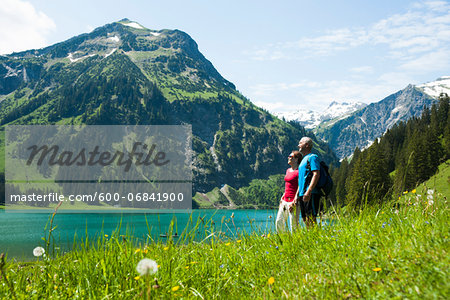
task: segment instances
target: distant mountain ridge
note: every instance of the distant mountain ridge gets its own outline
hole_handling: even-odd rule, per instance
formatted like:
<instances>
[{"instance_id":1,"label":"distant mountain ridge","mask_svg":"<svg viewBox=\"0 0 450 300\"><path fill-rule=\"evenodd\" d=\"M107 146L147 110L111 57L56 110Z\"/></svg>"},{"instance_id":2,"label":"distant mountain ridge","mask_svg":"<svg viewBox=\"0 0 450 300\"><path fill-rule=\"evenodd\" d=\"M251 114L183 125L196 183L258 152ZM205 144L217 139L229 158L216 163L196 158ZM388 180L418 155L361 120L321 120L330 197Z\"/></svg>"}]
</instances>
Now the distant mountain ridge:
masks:
<instances>
[{"instance_id":1,"label":"distant mountain ridge","mask_svg":"<svg viewBox=\"0 0 450 300\"><path fill-rule=\"evenodd\" d=\"M340 159L351 155L356 147L363 148L370 146L374 139L383 135L386 130L401 121L406 121L412 117L416 117L420 116L424 108L430 106L438 101L439 94L444 93L450 94L450 76L444 76L435 81L416 86L410 84L404 89L387 97L380 101L369 105L331 124L323 123L314 129L316 136L329 143L330 147L334 150Z\"/></svg>"},{"instance_id":2,"label":"distant mountain ridge","mask_svg":"<svg viewBox=\"0 0 450 300\"><path fill-rule=\"evenodd\" d=\"M346 116L357 110L362 108L368 105L360 102L341 102L333 101L324 111L320 112L311 110L307 111L300 109L293 112L281 113L276 114L279 118L284 118L288 121L296 121L301 125L308 129L314 129L322 123L335 119L341 118Z\"/></svg>"}]
</instances>

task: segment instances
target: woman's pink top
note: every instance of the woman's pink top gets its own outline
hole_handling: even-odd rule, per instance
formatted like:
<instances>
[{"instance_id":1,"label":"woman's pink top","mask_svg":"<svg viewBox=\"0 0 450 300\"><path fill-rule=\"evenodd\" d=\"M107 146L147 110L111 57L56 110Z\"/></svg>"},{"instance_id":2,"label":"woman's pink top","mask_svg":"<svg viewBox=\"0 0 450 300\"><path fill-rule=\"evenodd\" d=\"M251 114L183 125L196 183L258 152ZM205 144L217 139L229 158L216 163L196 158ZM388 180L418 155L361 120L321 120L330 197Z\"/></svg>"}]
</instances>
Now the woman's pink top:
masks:
<instances>
[{"instance_id":1,"label":"woman's pink top","mask_svg":"<svg viewBox=\"0 0 450 300\"><path fill-rule=\"evenodd\" d=\"M294 198L298 188L298 169L292 171L290 167L286 172L285 179L284 177L285 183L285 191L284 198L283 200L287 202L292 202Z\"/></svg>"}]
</instances>

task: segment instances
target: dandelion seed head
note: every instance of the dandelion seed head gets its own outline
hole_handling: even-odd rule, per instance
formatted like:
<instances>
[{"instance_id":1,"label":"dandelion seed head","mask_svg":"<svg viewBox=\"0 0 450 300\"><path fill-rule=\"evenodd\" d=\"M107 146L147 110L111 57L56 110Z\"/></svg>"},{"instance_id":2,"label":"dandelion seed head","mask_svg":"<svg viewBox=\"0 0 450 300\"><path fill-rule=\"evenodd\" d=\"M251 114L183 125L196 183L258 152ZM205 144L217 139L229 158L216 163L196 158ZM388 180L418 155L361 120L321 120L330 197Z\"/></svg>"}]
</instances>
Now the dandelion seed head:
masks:
<instances>
[{"instance_id":1,"label":"dandelion seed head","mask_svg":"<svg viewBox=\"0 0 450 300\"><path fill-rule=\"evenodd\" d=\"M142 276L148 274L153 274L157 272L158 268L158 267L157 263L153 260L147 258L143 258L138 264L136 268L137 272Z\"/></svg>"},{"instance_id":2,"label":"dandelion seed head","mask_svg":"<svg viewBox=\"0 0 450 300\"><path fill-rule=\"evenodd\" d=\"M45 251L44 248L43 248L39 246L33 249L33 254L35 257L39 257L43 255L44 253L45 255Z\"/></svg>"}]
</instances>

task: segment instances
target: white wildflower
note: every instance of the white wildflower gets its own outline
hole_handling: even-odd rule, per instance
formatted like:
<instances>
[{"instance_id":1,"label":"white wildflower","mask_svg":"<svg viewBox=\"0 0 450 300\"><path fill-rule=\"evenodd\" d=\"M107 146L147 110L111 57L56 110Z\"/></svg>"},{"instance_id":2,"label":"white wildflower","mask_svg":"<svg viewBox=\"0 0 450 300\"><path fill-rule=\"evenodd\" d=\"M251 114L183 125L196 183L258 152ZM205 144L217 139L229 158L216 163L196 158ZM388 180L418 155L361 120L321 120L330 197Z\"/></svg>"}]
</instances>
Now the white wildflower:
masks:
<instances>
[{"instance_id":1,"label":"white wildflower","mask_svg":"<svg viewBox=\"0 0 450 300\"><path fill-rule=\"evenodd\" d=\"M34 247L33 254L35 257L39 257L45 254L45 252L44 248L43 248L39 246L35 248Z\"/></svg>"},{"instance_id":2,"label":"white wildflower","mask_svg":"<svg viewBox=\"0 0 450 300\"><path fill-rule=\"evenodd\" d=\"M147 258L143 258L138 264L136 268L137 272L142 276L148 274L153 274L157 272L158 268L158 267L157 263L153 260Z\"/></svg>"}]
</instances>

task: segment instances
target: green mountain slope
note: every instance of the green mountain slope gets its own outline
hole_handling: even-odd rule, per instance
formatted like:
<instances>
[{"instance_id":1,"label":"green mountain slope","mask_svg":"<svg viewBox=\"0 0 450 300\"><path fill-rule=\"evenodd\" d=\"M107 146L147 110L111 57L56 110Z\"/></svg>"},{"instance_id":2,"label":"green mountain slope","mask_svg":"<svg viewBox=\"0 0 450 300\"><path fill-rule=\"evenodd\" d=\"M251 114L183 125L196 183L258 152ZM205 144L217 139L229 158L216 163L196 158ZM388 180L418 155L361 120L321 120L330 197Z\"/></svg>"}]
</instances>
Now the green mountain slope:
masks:
<instances>
[{"instance_id":1,"label":"green mountain slope","mask_svg":"<svg viewBox=\"0 0 450 300\"><path fill-rule=\"evenodd\" d=\"M213 66L199 51L196 43L185 33L178 30L149 30L134 22L124 19L43 49L22 52L0 57L0 125L17 124L192 124L194 159L194 191L209 191L224 184L236 187L244 186L256 178L266 178L270 175L284 172L287 154L295 148L299 138L306 134L304 127L286 123L254 105L237 91L234 85L222 77ZM335 155L322 143L318 142L318 149L329 163L338 163Z\"/></svg>"},{"instance_id":2,"label":"green mountain slope","mask_svg":"<svg viewBox=\"0 0 450 300\"><path fill-rule=\"evenodd\" d=\"M417 187L417 190L422 191L426 194L429 189L433 190L433 194L436 193L441 194L449 199L450 195L450 160L445 161L447 162L442 163L439 167L438 172L434 175L428 180Z\"/></svg>"}]
</instances>

